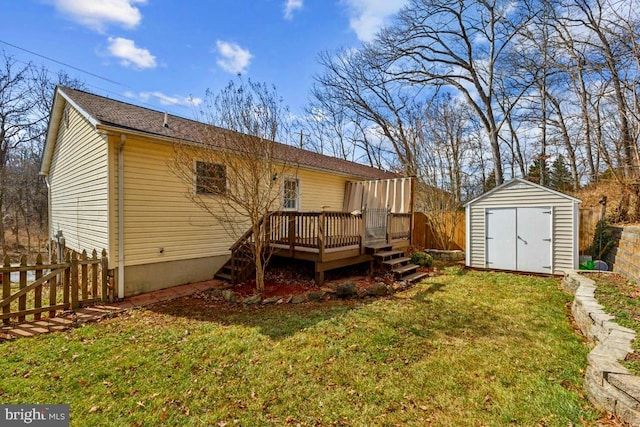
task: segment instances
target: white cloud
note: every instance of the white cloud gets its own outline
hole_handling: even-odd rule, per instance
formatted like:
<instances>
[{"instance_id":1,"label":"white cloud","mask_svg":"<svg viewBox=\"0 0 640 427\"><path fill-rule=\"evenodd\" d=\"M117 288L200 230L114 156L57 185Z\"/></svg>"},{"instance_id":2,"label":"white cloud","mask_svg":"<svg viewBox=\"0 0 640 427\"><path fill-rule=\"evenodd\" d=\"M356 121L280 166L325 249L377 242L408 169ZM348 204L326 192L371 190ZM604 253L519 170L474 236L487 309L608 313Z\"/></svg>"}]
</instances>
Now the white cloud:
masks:
<instances>
[{"instance_id":1,"label":"white cloud","mask_svg":"<svg viewBox=\"0 0 640 427\"><path fill-rule=\"evenodd\" d=\"M234 43L218 40L216 43L217 51L220 56L216 63L224 70L230 73L236 74L239 73L244 73L246 69L249 65L250 61L253 56L248 50L242 48L238 45Z\"/></svg>"},{"instance_id":2,"label":"white cloud","mask_svg":"<svg viewBox=\"0 0 640 427\"><path fill-rule=\"evenodd\" d=\"M408 0L342 0L344 4L348 7L350 16L350 27L356 34L359 40L365 42L371 41L377 32L388 22L389 18L398 12L402 7L408 3Z\"/></svg>"},{"instance_id":3,"label":"white cloud","mask_svg":"<svg viewBox=\"0 0 640 427\"><path fill-rule=\"evenodd\" d=\"M168 105L191 106L197 106L202 103L202 99L195 97L187 97L175 95L171 96L158 91L152 92L141 92L139 95L141 99L145 102L149 101L149 99L154 98L158 100L161 105Z\"/></svg>"},{"instance_id":4,"label":"white cloud","mask_svg":"<svg viewBox=\"0 0 640 427\"><path fill-rule=\"evenodd\" d=\"M303 0L286 0L285 6L284 9L284 18L288 20L289 20L293 19L293 15L294 11L302 9L303 5Z\"/></svg>"},{"instance_id":5,"label":"white cloud","mask_svg":"<svg viewBox=\"0 0 640 427\"><path fill-rule=\"evenodd\" d=\"M134 28L140 23L142 16L136 4L145 5L148 0L52 0L54 5L58 11L68 16L73 20L94 30L103 33L108 24L115 24L130 29Z\"/></svg>"},{"instance_id":6,"label":"white cloud","mask_svg":"<svg viewBox=\"0 0 640 427\"><path fill-rule=\"evenodd\" d=\"M156 59L148 50L135 46L135 42L132 40L119 37L108 37L109 46L108 49L113 56L121 59L121 64L125 66L133 66L140 69L151 68L155 68L157 64Z\"/></svg>"}]
</instances>

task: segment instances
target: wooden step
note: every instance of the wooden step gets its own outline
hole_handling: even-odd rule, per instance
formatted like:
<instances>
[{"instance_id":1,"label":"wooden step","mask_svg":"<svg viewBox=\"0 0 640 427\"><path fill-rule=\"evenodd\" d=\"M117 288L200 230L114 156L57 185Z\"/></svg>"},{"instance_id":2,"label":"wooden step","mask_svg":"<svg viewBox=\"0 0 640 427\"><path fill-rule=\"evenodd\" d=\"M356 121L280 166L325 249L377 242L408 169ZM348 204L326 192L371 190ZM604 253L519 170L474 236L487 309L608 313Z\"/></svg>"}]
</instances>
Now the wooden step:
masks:
<instances>
[{"instance_id":1,"label":"wooden step","mask_svg":"<svg viewBox=\"0 0 640 427\"><path fill-rule=\"evenodd\" d=\"M401 280L404 280L405 282L412 283L417 281L429 275L425 272L416 272L414 273L401 278Z\"/></svg>"},{"instance_id":2,"label":"wooden step","mask_svg":"<svg viewBox=\"0 0 640 427\"><path fill-rule=\"evenodd\" d=\"M228 281L231 281L232 278L230 274L224 273L218 273L213 277Z\"/></svg>"},{"instance_id":3,"label":"wooden step","mask_svg":"<svg viewBox=\"0 0 640 427\"><path fill-rule=\"evenodd\" d=\"M365 249L367 254L373 254L380 251L387 251L392 249L392 245L391 245L387 243L376 243L378 244L373 244L365 245Z\"/></svg>"},{"instance_id":4,"label":"wooden step","mask_svg":"<svg viewBox=\"0 0 640 427\"><path fill-rule=\"evenodd\" d=\"M392 250L390 251L377 252L373 254L374 258L375 258L380 261L383 261L390 258L393 258L404 255L403 251Z\"/></svg>"},{"instance_id":5,"label":"wooden step","mask_svg":"<svg viewBox=\"0 0 640 427\"><path fill-rule=\"evenodd\" d=\"M394 258L387 260L383 261L382 264L387 267L390 267L395 268L395 266L401 265L407 263L411 259L407 257L401 257L399 258Z\"/></svg>"},{"instance_id":6,"label":"wooden step","mask_svg":"<svg viewBox=\"0 0 640 427\"><path fill-rule=\"evenodd\" d=\"M407 275L408 273L412 273L416 271L418 267L418 265L412 264L408 264L401 266L394 269L391 271L394 273L399 277L401 277Z\"/></svg>"}]
</instances>

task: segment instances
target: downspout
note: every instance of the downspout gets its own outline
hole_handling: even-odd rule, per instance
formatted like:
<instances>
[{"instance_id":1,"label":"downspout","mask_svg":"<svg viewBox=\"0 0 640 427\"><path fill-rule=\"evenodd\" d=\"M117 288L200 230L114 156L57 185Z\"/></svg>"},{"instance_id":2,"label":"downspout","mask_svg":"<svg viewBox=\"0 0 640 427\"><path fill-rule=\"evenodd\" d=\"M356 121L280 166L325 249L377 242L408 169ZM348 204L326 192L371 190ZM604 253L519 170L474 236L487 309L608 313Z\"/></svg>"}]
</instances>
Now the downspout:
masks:
<instances>
[{"instance_id":1,"label":"downspout","mask_svg":"<svg viewBox=\"0 0 640 427\"><path fill-rule=\"evenodd\" d=\"M51 243L52 239L52 203L51 188L49 180L48 175L42 174L47 188L47 204L48 212L47 223L48 237L49 257L50 261L53 262L51 259L52 247ZM57 256L60 257L60 255Z\"/></svg>"},{"instance_id":2,"label":"downspout","mask_svg":"<svg viewBox=\"0 0 640 427\"><path fill-rule=\"evenodd\" d=\"M126 140L126 135L120 133L120 142L118 152L118 276L117 280L118 286L118 298L123 300L125 291L124 280L125 280L124 267L125 269L124 258L124 169L123 165L124 157L124 147Z\"/></svg>"}]
</instances>

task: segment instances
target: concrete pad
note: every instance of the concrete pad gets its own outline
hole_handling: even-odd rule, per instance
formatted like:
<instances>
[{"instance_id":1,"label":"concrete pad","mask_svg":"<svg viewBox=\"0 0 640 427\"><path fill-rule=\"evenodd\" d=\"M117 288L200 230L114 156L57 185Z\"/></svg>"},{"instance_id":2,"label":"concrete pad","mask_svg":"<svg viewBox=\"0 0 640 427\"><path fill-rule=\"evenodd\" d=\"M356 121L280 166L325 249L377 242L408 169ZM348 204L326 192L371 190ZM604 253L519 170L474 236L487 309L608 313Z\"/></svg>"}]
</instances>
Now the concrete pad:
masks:
<instances>
[{"instance_id":1,"label":"concrete pad","mask_svg":"<svg viewBox=\"0 0 640 427\"><path fill-rule=\"evenodd\" d=\"M154 304L161 302L161 301L153 296L153 294L143 294L131 298L129 299L130 303L134 305L136 307L142 307Z\"/></svg>"}]
</instances>

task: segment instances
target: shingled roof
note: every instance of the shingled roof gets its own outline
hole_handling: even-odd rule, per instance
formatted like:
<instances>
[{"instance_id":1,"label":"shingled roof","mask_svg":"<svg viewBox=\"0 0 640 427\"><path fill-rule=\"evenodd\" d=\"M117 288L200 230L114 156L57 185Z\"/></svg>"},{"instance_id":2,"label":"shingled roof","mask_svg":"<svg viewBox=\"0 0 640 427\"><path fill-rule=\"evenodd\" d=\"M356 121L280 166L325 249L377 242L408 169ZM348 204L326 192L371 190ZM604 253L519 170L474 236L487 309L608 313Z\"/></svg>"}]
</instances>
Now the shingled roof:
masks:
<instances>
[{"instance_id":1,"label":"shingled roof","mask_svg":"<svg viewBox=\"0 0 640 427\"><path fill-rule=\"evenodd\" d=\"M57 91L65 98L80 109L85 114L93 118L94 124L118 128L124 131L134 131L157 137L174 139L176 141L199 143L203 143L201 135L229 134L230 131L178 116L166 114L168 126L164 126L166 113L131 104L66 87L58 87ZM397 174L337 158L324 155L276 142L278 157L288 161L294 160L300 165L349 175L365 179L386 179L399 177Z\"/></svg>"}]
</instances>

